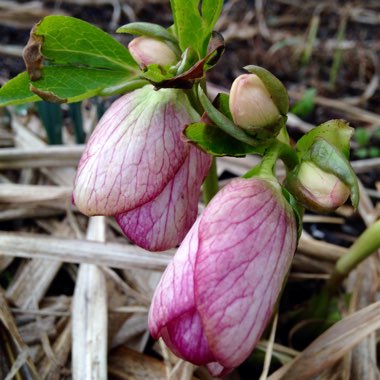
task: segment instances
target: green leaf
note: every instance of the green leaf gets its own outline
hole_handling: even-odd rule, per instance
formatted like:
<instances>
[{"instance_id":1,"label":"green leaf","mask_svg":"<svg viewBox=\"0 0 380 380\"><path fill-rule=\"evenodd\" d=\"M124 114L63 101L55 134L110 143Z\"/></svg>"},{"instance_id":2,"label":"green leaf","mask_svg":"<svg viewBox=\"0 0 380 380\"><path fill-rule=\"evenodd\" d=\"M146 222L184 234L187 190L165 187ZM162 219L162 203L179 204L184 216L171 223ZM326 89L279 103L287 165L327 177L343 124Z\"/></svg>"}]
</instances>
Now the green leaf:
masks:
<instances>
[{"instance_id":1,"label":"green leaf","mask_svg":"<svg viewBox=\"0 0 380 380\"><path fill-rule=\"evenodd\" d=\"M311 88L306 90L301 99L292 106L291 111L293 113L301 117L304 117L308 115L313 111L315 104L316 89L315 88Z\"/></svg>"},{"instance_id":2,"label":"green leaf","mask_svg":"<svg viewBox=\"0 0 380 380\"><path fill-rule=\"evenodd\" d=\"M367 129L363 128L356 128L354 134L354 138L356 142L360 145L365 145L369 143L371 136L370 132Z\"/></svg>"},{"instance_id":3,"label":"green leaf","mask_svg":"<svg viewBox=\"0 0 380 380\"><path fill-rule=\"evenodd\" d=\"M44 99L55 102L75 102L100 94L103 89L129 81L128 72L122 71L115 71L83 67L79 68L70 66L49 66L44 69L44 76L40 80L32 82L35 91L45 98Z\"/></svg>"},{"instance_id":4,"label":"green leaf","mask_svg":"<svg viewBox=\"0 0 380 380\"><path fill-rule=\"evenodd\" d=\"M29 77L26 71L18 75L10 80L0 88L0 106L15 105L31 102L41 101L41 98L29 90Z\"/></svg>"},{"instance_id":5,"label":"green leaf","mask_svg":"<svg viewBox=\"0 0 380 380\"><path fill-rule=\"evenodd\" d=\"M209 125L200 122L188 125L183 132L184 136L191 142L207 153L217 156L227 156L242 157L248 154L263 154L265 149L264 147L255 147L237 140L214 125Z\"/></svg>"},{"instance_id":6,"label":"green leaf","mask_svg":"<svg viewBox=\"0 0 380 380\"><path fill-rule=\"evenodd\" d=\"M327 141L321 138L318 138L311 147L309 153L309 158L320 168L325 171L335 175L337 177L350 188L351 194L351 200L354 207L357 208L359 201L359 190L357 178L349 162L341 152Z\"/></svg>"},{"instance_id":7,"label":"green leaf","mask_svg":"<svg viewBox=\"0 0 380 380\"><path fill-rule=\"evenodd\" d=\"M138 73L138 66L126 48L108 34L100 29L84 21L72 17L64 16L46 16L34 29L34 35L43 37L42 50L42 55L47 59L57 64L88 66L94 68L100 68L114 70L123 70Z\"/></svg>"},{"instance_id":8,"label":"green leaf","mask_svg":"<svg viewBox=\"0 0 380 380\"><path fill-rule=\"evenodd\" d=\"M348 123L343 120L336 119L328 121L313 129L306 134L298 141L297 146L297 150L301 152L307 152L311 147L317 139L322 138L327 141L334 146L340 151L344 154L344 155L348 160L350 145L349 147L350 139L353 135L354 129L349 126Z\"/></svg>"},{"instance_id":9,"label":"green leaf","mask_svg":"<svg viewBox=\"0 0 380 380\"><path fill-rule=\"evenodd\" d=\"M269 71L259 66L250 65L243 68L250 73L256 74L261 80L264 84L271 96L274 102L281 114L285 116L288 112L289 108L289 100L287 92L284 86L280 80Z\"/></svg>"},{"instance_id":10,"label":"green leaf","mask_svg":"<svg viewBox=\"0 0 380 380\"><path fill-rule=\"evenodd\" d=\"M203 0L200 7L200 0L170 0L174 21L174 29L178 38L180 47L182 51L189 47L193 47L198 53L200 58L204 57L207 52L207 46L214 26L221 13L223 2L222 0ZM200 14L199 7L201 10Z\"/></svg>"},{"instance_id":11,"label":"green leaf","mask_svg":"<svg viewBox=\"0 0 380 380\"><path fill-rule=\"evenodd\" d=\"M120 27L115 31L118 33L126 33L134 35L145 36L170 41L174 43L178 43L177 39L166 29L160 25L146 22L132 22Z\"/></svg>"},{"instance_id":12,"label":"green leaf","mask_svg":"<svg viewBox=\"0 0 380 380\"><path fill-rule=\"evenodd\" d=\"M221 0L202 0L202 4L201 8L202 16L210 32L212 31L217 21L220 16L223 6L223 1Z\"/></svg>"}]
</instances>

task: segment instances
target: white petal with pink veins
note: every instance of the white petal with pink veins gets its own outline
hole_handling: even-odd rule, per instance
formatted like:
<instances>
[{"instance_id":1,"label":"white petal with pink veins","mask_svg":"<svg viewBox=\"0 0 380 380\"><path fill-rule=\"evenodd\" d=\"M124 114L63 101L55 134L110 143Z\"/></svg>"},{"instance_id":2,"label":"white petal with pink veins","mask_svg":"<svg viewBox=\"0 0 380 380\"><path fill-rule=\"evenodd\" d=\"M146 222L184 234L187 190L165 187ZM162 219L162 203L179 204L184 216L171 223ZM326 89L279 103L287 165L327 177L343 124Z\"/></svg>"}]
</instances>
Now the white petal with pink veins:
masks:
<instances>
[{"instance_id":1,"label":"white petal with pink veins","mask_svg":"<svg viewBox=\"0 0 380 380\"><path fill-rule=\"evenodd\" d=\"M214 197L202 216L199 226L199 245L195 263L194 278L195 300L210 348L218 362L225 367L235 367L245 360L257 343L271 315L294 252L297 236L293 212L283 198L280 192L267 181L259 179L235 179Z\"/></svg>"},{"instance_id":2,"label":"white petal with pink veins","mask_svg":"<svg viewBox=\"0 0 380 380\"><path fill-rule=\"evenodd\" d=\"M180 91L172 89L164 89L156 91L149 85L125 95L112 104L102 118L87 144L79 165L73 196L76 205L84 213L88 215L112 215L130 210L147 202L157 196L177 172L186 159L189 147L181 141L181 132L185 124L196 120L197 115L190 105L185 95Z\"/></svg>"},{"instance_id":3,"label":"white petal with pink veins","mask_svg":"<svg viewBox=\"0 0 380 380\"><path fill-rule=\"evenodd\" d=\"M195 221L197 215L200 187L207 173L211 163L211 156L207 155L191 145L189 154L184 163L173 178L157 197L141 206L126 213L116 215L116 219L123 231L129 239L141 247L153 251L164 250L175 247L180 244L187 232Z\"/></svg>"}]
</instances>

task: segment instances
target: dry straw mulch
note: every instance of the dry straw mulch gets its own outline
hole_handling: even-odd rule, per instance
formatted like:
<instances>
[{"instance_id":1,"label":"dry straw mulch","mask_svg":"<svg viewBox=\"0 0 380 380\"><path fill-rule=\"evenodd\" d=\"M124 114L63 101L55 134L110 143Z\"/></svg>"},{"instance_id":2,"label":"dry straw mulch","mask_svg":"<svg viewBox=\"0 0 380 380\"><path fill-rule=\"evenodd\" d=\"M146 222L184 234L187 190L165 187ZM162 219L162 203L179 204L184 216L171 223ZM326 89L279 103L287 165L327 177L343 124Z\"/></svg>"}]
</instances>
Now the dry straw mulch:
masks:
<instances>
[{"instance_id":1,"label":"dry straw mulch","mask_svg":"<svg viewBox=\"0 0 380 380\"><path fill-rule=\"evenodd\" d=\"M0 379L104 379L108 376L114 379L211 379L205 370L197 368L174 357L161 342L153 343L147 330L147 315L152 294L161 274L175 252L153 254L129 244L112 218L99 217L87 218L79 213L71 203L71 193L75 169L84 146L72 144L72 136L66 131L64 146L48 146L41 123L32 110L23 115L14 109L9 109L9 114L1 110L0 141ZM326 116L347 118L353 125L373 130L380 126L378 76L379 39L359 41L355 33L377 29L380 23L380 8L375 0L338 7L334 2L270 1L257 0L254 6L249 2L233 0L228 2L218 26L231 46L221 72L211 74L211 93L226 85L237 67L250 63L262 64L285 78L292 102L301 98L304 89L313 84L318 90L314 119L307 122L290 113L288 123L291 134L299 135L306 132ZM356 269L344 284L344 290L352 296L347 300L342 293L339 305L343 318L301 351L295 350L290 343L274 343L275 328L260 342L259 349L282 360L285 365L270 375L266 376L267 364L261 379L379 379L377 334L380 324L379 279L380 256L376 253ZM337 259L343 255L354 239L348 232L353 220L363 228L378 219L380 194L378 181L380 157L353 161L353 167L363 181L360 206L357 213L348 205L327 216L305 214L305 226L287 283L307 288L308 284L319 284L328 278ZM75 1L76 6L108 6L110 26L141 17L143 9L167 9L167 1L157 1L95 1ZM29 28L38 19L51 12L41 1L23 3L0 1L0 24L19 28ZM337 46L344 52L342 74L337 76L336 89L339 96L332 96L322 70L317 72L315 67L332 58ZM231 176L244 174L257 160L256 156L242 159L221 158L217 164L222 186ZM96 123L95 111L92 103L84 103L85 128L89 133ZM7 58L20 55L22 45L2 44L0 54ZM292 66L302 54L311 54L315 59L301 68L297 79ZM317 240L310 226L330 226L331 234ZM339 22L349 25L344 39L338 40L336 34ZM316 28L322 36L309 43L312 30ZM246 46L254 43L256 51L243 56ZM234 373L228 378L236 380L250 378L243 374ZM61 1L68 6L59 12L68 14L72 2ZM355 81L346 84L344 77L349 78L356 74ZM354 51L362 58L351 61ZM277 319L280 332L282 316L281 312ZM278 176L285 174L279 164ZM333 25L325 21L328 15Z\"/></svg>"}]
</instances>

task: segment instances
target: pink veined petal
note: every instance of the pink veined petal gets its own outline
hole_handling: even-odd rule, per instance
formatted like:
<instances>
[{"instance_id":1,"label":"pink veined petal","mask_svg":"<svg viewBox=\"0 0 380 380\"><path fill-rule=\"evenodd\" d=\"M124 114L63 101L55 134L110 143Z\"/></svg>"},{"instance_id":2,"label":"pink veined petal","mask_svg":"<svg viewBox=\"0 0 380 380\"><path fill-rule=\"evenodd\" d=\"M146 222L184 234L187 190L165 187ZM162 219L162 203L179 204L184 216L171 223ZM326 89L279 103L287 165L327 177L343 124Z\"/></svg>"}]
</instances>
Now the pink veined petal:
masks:
<instances>
[{"instance_id":1,"label":"pink veined petal","mask_svg":"<svg viewBox=\"0 0 380 380\"><path fill-rule=\"evenodd\" d=\"M197 219L177 251L173 259L166 269L155 291L149 313L148 323L150 332L156 340L161 336L161 331L165 328L168 323L189 311L194 310L194 288L193 273L195 257L198 247L198 231L199 219Z\"/></svg>"},{"instance_id":2,"label":"pink veined petal","mask_svg":"<svg viewBox=\"0 0 380 380\"><path fill-rule=\"evenodd\" d=\"M194 261L198 246L198 230L199 218L190 230L176 254L164 273L157 287L152 300L152 304L149 313L149 329L152 335L156 339L162 337L170 349L178 356L184 359L200 365L205 364L211 361L215 361L214 357L209 348L198 313L194 304L194 290L193 275Z\"/></svg>"},{"instance_id":3,"label":"pink veined petal","mask_svg":"<svg viewBox=\"0 0 380 380\"><path fill-rule=\"evenodd\" d=\"M215 360L206 339L198 312L193 308L167 323L165 327L161 331L161 336L170 349L178 356L197 365L203 365Z\"/></svg>"},{"instance_id":4,"label":"pink veined petal","mask_svg":"<svg viewBox=\"0 0 380 380\"><path fill-rule=\"evenodd\" d=\"M217 194L202 215L199 226L199 245L194 274L194 284L196 304L210 348L219 364L228 368L236 367L244 361L258 341L272 312L286 274L290 265L296 244L296 227L293 212L277 190L267 181L259 179L235 179Z\"/></svg>"},{"instance_id":5,"label":"pink veined petal","mask_svg":"<svg viewBox=\"0 0 380 380\"><path fill-rule=\"evenodd\" d=\"M125 95L112 104L100 121L96 129L89 140L79 164L74 190L75 203L80 210L88 215L112 215L130 210L153 199L162 190L175 174L183 163L188 153L188 147L181 140L181 132L184 125L194 120L196 116L185 95L179 91L171 89L165 89L156 91L149 85Z\"/></svg>"},{"instance_id":6,"label":"pink veined petal","mask_svg":"<svg viewBox=\"0 0 380 380\"><path fill-rule=\"evenodd\" d=\"M182 166L177 173L158 196L151 201L129 212L116 215L116 219L126 236L132 241L141 247L153 251L158 251L176 247L183 239L187 232L195 221L197 215L200 187L207 173L211 163L211 156L207 155L195 147L190 147L190 153Z\"/></svg>"}]
</instances>

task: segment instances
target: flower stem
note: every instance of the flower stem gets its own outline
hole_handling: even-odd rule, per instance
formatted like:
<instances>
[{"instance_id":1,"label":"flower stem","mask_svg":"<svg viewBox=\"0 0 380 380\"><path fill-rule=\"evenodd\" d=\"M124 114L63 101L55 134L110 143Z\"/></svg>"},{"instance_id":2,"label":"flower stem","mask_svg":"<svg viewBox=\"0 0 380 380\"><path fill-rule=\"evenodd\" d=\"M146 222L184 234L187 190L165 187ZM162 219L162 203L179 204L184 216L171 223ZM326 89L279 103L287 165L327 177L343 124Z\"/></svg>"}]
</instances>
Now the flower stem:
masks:
<instances>
[{"instance_id":1,"label":"flower stem","mask_svg":"<svg viewBox=\"0 0 380 380\"><path fill-rule=\"evenodd\" d=\"M329 289L333 291L337 290L344 279L350 272L354 268L375 251L380 248L380 220L368 227L349 249L346 254L339 259L336 264L333 272L327 285Z\"/></svg>"},{"instance_id":2,"label":"flower stem","mask_svg":"<svg viewBox=\"0 0 380 380\"><path fill-rule=\"evenodd\" d=\"M213 157L211 166L207 176L203 184L202 190L203 192L203 199L206 206L218 191L219 189L217 171L216 157Z\"/></svg>"}]
</instances>

